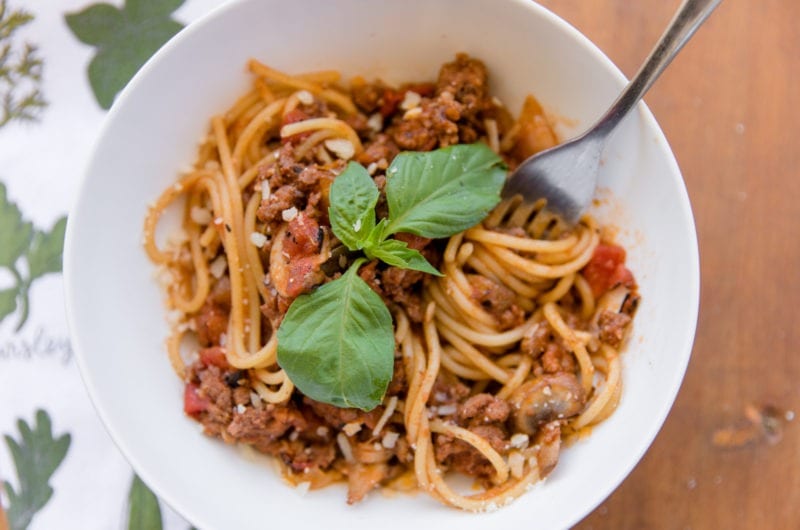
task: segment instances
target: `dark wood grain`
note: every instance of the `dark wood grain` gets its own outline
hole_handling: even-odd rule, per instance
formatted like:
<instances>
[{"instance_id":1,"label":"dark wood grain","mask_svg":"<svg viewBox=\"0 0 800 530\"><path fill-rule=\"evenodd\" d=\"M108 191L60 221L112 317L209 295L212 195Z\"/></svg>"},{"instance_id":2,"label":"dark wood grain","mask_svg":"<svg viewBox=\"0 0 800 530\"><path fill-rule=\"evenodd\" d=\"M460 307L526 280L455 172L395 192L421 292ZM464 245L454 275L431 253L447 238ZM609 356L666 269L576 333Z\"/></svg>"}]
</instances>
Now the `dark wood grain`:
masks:
<instances>
[{"instance_id":1,"label":"dark wood grain","mask_svg":"<svg viewBox=\"0 0 800 530\"><path fill-rule=\"evenodd\" d=\"M699 234L702 279L700 316L693 356L681 392L661 433L634 472L599 508L576 527L583 530L613 528L771 529L800 528L800 439L797 420L790 421L794 411L800 412L800 326L797 322L800 303L800 31L800 3L796 0L725 0L645 98L669 139L687 183ZM570 22L601 47L628 76L632 75L676 9L678 0L542 0L543 4Z\"/></svg>"}]
</instances>

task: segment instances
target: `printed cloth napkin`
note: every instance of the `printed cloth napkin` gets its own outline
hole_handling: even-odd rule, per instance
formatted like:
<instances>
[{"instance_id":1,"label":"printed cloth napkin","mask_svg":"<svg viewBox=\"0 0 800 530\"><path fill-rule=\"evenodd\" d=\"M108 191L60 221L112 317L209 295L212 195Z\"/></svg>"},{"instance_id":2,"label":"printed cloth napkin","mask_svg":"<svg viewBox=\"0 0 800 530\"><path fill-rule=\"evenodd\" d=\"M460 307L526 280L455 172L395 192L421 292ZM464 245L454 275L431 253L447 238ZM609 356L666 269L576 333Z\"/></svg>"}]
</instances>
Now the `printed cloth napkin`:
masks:
<instances>
[{"instance_id":1,"label":"printed cloth napkin","mask_svg":"<svg viewBox=\"0 0 800 530\"><path fill-rule=\"evenodd\" d=\"M139 68L163 44L189 23L224 2L217 0L93 0L0 0L0 433L4 434L0 447L0 529L187 529L191 526L161 502L139 480L106 433L86 393L70 345L65 315L61 263L67 213L75 200L88 156L115 96Z\"/></svg>"}]
</instances>

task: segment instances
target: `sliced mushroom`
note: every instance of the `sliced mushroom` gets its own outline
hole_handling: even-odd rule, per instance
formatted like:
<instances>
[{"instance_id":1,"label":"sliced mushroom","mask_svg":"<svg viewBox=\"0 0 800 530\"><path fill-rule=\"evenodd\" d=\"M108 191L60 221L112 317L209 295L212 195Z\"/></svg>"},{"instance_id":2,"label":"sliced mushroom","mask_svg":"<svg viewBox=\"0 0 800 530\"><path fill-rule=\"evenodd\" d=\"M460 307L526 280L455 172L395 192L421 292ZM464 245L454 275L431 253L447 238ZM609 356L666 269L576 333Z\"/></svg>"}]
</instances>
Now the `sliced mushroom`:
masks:
<instances>
[{"instance_id":1,"label":"sliced mushroom","mask_svg":"<svg viewBox=\"0 0 800 530\"><path fill-rule=\"evenodd\" d=\"M289 259L283 250L283 243L286 236L286 228L284 225L280 230L274 239L270 254L269 272L270 282L283 297L287 296L287 291L289 276Z\"/></svg>"},{"instance_id":2,"label":"sliced mushroom","mask_svg":"<svg viewBox=\"0 0 800 530\"><path fill-rule=\"evenodd\" d=\"M324 280L324 274L320 267L330 256L330 244L327 232L323 232L320 239L319 252L310 254L300 253L292 256L287 250L288 226L284 225L275 237L270 253L270 282L282 297L292 299L310 289Z\"/></svg>"},{"instance_id":3,"label":"sliced mushroom","mask_svg":"<svg viewBox=\"0 0 800 530\"><path fill-rule=\"evenodd\" d=\"M509 398L513 411L513 420L518 431L532 435L536 434L542 424L556 420L566 419L577 415L583 410L585 403L585 394L576 376L570 373L561 372L541 376L522 384Z\"/></svg>"}]
</instances>

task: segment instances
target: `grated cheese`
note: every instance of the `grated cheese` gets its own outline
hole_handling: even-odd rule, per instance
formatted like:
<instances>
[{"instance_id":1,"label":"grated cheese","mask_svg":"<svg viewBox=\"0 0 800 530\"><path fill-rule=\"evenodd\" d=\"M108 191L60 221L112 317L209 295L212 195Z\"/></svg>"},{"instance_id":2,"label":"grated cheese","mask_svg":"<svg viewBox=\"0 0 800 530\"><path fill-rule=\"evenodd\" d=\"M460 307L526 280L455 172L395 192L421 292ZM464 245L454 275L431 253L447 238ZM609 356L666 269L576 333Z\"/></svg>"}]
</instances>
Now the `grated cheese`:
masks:
<instances>
[{"instance_id":1,"label":"grated cheese","mask_svg":"<svg viewBox=\"0 0 800 530\"><path fill-rule=\"evenodd\" d=\"M522 433L517 433L512 435L510 439L510 445L515 448L522 449L528 446L529 440L529 435Z\"/></svg>"},{"instance_id":2,"label":"grated cheese","mask_svg":"<svg viewBox=\"0 0 800 530\"><path fill-rule=\"evenodd\" d=\"M341 159L344 160L349 160L355 155L355 148L353 143L348 140L340 138L331 139L325 140L324 144L326 148Z\"/></svg>"},{"instance_id":3,"label":"grated cheese","mask_svg":"<svg viewBox=\"0 0 800 530\"><path fill-rule=\"evenodd\" d=\"M392 396L387 400L386 408L374 428L372 432L373 436L377 436L379 434L393 414L396 408L398 400L397 396Z\"/></svg>"},{"instance_id":4,"label":"grated cheese","mask_svg":"<svg viewBox=\"0 0 800 530\"><path fill-rule=\"evenodd\" d=\"M359 432L362 428L360 424L356 422L352 422L344 425L342 431L348 436L352 436Z\"/></svg>"},{"instance_id":5,"label":"grated cheese","mask_svg":"<svg viewBox=\"0 0 800 530\"><path fill-rule=\"evenodd\" d=\"M380 132L383 128L383 116L379 113L373 113L367 121L367 126L375 132Z\"/></svg>"},{"instance_id":6,"label":"grated cheese","mask_svg":"<svg viewBox=\"0 0 800 530\"><path fill-rule=\"evenodd\" d=\"M253 245L259 248L263 248L267 241L267 239L265 235L258 232L252 232L250 236L250 240Z\"/></svg>"},{"instance_id":7,"label":"grated cheese","mask_svg":"<svg viewBox=\"0 0 800 530\"><path fill-rule=\"evenodd\" d=\"M225 255L220 255L212 261L209 267L209 272L217 279L221 278L227 268L227 261Z\"/></svg>"},{"instance_id":8,"label":"grated cheese","mask_svg":"<svg viewBox=\"0 0 800 530\"><path fill-rule=\"evenodd\" d=\"M314 96L310 92L306 90L301 90L296 93L298 101L304 105L309 105L313 104L314 100Z\"/></svg>"},{"instance_id":9,"label":"grated cheese","mask_svg":"<svg viewBox=\"0 0 800 530\"><path fill-rule=\"evenodd\" d=\"M298 215L298 211L296 207L293 206L293 207L283 210L281 216L282 214L282 219L287 222L293 220Z\"/></svg>"},{"instance_id":10,"label":"grated cheese","mask_svg":"<svg viewBox=\"0 0 800 530\"><path fill-rule=\"evenodd\" d=\"M385 433L380 444L387 449L394 449L399 438L399 434L395 432L389 432Z\"/></svg>"},{"instance_id":11,"label":"grated cheese","mask_svg":"<svg viewBox=\"0 0 800 530\"><path fill-rule=\"evenodd\" d=\"M406 91L404 98L400 105L400 108L407 111L413 109L418 108L421 101L421 95L413 91Z\"/></svg>"},{"instance_id":12,"label":"grated cheese","mask_svg":"<svg viewBox=\"0 0 800 530\"><path fill-rule=\"evenodd\" d=\"M337 444L343 456L347 462L352 463L355 461L353 456L352 449L348 440L344 433L338 433L336 438Z\"/></svg>"},{"instance_id":13,"label":"grated cheese","mask_svg":"<svg viewBox=\"0 0 800 530\"><path fill-rule=\"evenodd\" d=\"M423 110L419 107L415 107L406 111L403 116L403 119L406 120L412 119L417 117L421 115Z\"/></svg>"},{"instance_id":14,"label":"grated cheese","mask_svg":"<svg viewBox=\"0 0 800 530\"><path fill-rule=\"evenodd\" d=\"M445 416L454 414L456 412L457 408L455 404L445 404L447 405L442 405L438 407L438 411L437 412L439 416Z\"/></svg>"}]
</instances>

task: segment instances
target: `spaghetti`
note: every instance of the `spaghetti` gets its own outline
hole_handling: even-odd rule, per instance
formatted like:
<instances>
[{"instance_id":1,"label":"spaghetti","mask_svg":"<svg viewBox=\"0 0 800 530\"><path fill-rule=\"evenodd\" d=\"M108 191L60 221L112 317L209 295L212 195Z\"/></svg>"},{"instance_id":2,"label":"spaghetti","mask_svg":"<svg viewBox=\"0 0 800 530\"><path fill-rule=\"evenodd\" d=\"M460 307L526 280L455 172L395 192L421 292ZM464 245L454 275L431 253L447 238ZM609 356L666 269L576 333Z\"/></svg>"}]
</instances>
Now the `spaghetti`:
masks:
<instances>
[{"instance_id":1,"label":"spaghetti","mask_svg":"<svg viewBox=\"0 0 800 530\"><path fill-rule=\"evenodd\" d=\"M442 67L437 82L391 86L356 78L346 91L336 71L289 75L252 60L247 64L254 77L253 87L223 115L213 117L194 166L156 200L145 220L145 251L161 271L169 310L177 316L167 346L170 364L185 383L184 410L204 426L205 433L279 457L289 481L317 488L345 479L349 485L348 502L360 501L372 488L422 489L448 506L483 512L510 502L554 468L562 444L613 412L621 393L619 352L638 301L635 279L624 265L624 250L602 239L600 229L590 217L571 227L538 204L524 204L518 199L504 200L479 225L446 240L435 241L408 234L398 236L444 272L441 278L370 262L358 274L383 298L395 318L395 373L381 406L369 412L335 407L303 397L277 363L277 328L295 297L339 276L353 259L332 234L327 216L328 187L349 159L362 163L382 190L386 169L398 152L484 141L512 167L534 152L554 145L555 136L538 104L529 97L520 118L514 120L488 89L486 69L481 62L463 55ZM183 199L182 231L162 249L156 243L156 227L164 210ZM445 479L447 470L472 476L483 487L480 493L464 493Z\"/></svg>"}]
</instances>

